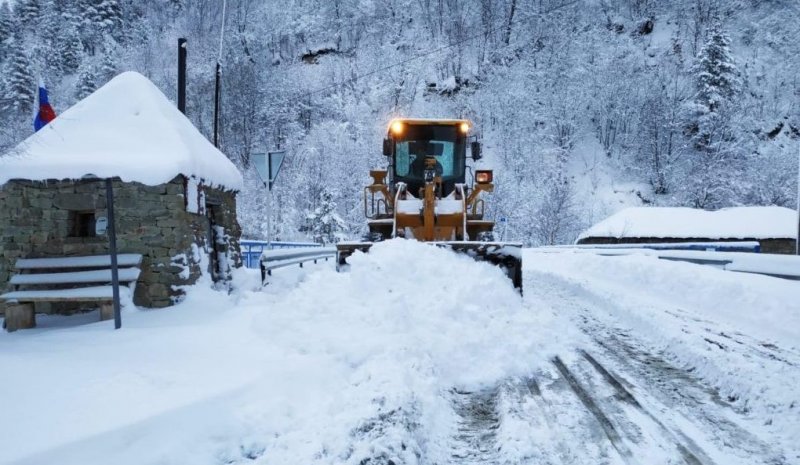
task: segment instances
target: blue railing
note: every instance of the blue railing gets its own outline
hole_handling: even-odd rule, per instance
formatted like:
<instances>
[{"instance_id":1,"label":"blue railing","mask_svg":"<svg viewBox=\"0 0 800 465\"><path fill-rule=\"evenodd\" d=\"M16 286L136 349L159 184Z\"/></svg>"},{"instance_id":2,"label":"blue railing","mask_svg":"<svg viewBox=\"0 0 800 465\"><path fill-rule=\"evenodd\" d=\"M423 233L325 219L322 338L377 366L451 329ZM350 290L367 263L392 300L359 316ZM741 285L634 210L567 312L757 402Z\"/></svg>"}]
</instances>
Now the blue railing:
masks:
<instances>
[{"instance_id":1,"label":"blue railing","mask_svg":"<svg viewBox=\"0 0 800 465\"><path fill-rule=\"evenodd\" d=\"M297 242L275 241L270 242L264 241L242 239L240 242L243 264L248 268L259 268L260 258L264 250L316 247L320 247L322 244L307 242Z\"/></svg>"}]
</instances>

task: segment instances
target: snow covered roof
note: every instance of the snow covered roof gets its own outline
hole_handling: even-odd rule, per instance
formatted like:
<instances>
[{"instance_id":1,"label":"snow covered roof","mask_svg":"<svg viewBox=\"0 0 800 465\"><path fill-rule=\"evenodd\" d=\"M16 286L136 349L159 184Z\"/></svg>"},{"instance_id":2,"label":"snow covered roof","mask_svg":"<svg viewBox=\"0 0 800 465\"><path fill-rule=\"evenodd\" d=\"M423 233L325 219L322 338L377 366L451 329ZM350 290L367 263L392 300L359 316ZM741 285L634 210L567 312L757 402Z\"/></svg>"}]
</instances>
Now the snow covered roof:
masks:
<instances>
[{"instance_id":1,"label":"snow covered roof","mask_svg":"<svg viewBox=\"0 0 800 465\"><path fill-rule=\"evenodd\" d=\"M180 174L202 178L205 184L240 191L243 184L242 175L230 160L209 142L151 81L137 72L126 72L117 76L99 89L61 114L43 129L28 138L0 159L0 186L13 179L39 180L58 179L79 179L90 173L100 178L119 177L124 181L153 185L164 184Z\"/></svg>"},{"instance_id":2,"label":"snow covered roof","mask_svg":"<svg viewBox=\"0 0 800 465\"><path fill-rule=\"evenodd\" d=\"M798 219L796 210L774 207L739 207L710 211L689 208L641 207L624 209L590 228L579 236L578 240L591 237L636 238L668 238L747 239L796 238Z\"/></svg>"}]
</instances>

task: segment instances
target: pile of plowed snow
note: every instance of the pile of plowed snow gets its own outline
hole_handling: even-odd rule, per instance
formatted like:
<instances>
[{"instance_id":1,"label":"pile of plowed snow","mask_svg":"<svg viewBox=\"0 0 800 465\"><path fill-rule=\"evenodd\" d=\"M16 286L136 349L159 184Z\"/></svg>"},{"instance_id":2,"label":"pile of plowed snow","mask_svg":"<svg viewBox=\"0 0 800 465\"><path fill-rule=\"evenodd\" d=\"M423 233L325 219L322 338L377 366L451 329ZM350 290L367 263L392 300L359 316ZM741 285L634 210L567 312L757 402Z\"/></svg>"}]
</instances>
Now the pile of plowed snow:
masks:
<instances>
[{"instance_id":1,"label":"pile of plowed snow","mask_svg":"<svg viewBox=\"0 0 800 465\"><path fill-rule=\"evenodd\" d=\"M565 340L563 325L556 331L552 308L526 306L501 269L443 249L411 241L397 240L376 244L370 253L351 256L349 272L337 273L331 263L276 270L271 284L261 290L256 273L239 273L232 295L212 291L207 284L190 287L186 300L173 308L155 311L129 311L124 314L122 331L114 331L108 322L53 329L42 328L0 335L0 369L6 381L0 384L0 398L15 399L0 418L0 464L16 459L23 463L91 464L348 463L418 463L421 456L432 462L450 460L446 446L457 420L451 404L453 389L488 389L510 378L528 375L558 349L553 346Z\"/></svg>"},{"instance_id":2,"label":"pile of plowed snow","mask_svg":"<svg viewBox=\"0 0 800 465\"><path fill-rule=\"evenodd\" d=\"M522 371L531 365L545 343L551 343L552 335L539 335L544 316L523 307L521 298L501 269L448 250L412 241L393 240L376 244L368 254L358 252L349 259L349 272L343 273L327 270L309 276L306 282L284 297L274 311L263 314L261 330L275 341L311 353L325 354L354 365L377 359L386 364L391 359L395 369L418 369L425 364L447 383L462 384L491 381L505 373Z\"/></svg>"},{"instance_id":3,"label":"pile of plowed snow","mask_svg":"<svg viewBox=\"0 0 800 465\"><path fill-rule=\"evenodd\" d=\"M358 253L349 258L349 272L339 273L330 268L307 276L306 280L256 317L255 329L266 339L289 351L292 358L321 361L337 376L311 404L323 403L310 410L303 400L292 411L307 423L293 434L283 436L271 459L276 463L313 461L313 455L297 457L306 448L309 435L319 438L328 452L342 463L416 463L420 454L433 461L450 459L446 448L455 420L450 393L455 389L479 390L492 387L513 378L528 376L554 354L564 326L556 332L552 310L527 308L502 269L438 247L407 240L393 240L374 245L368 254ZM338 427L319 430L319 422ZM292 405L301 398L284 399Z\"/></svg>"}]
</instances>

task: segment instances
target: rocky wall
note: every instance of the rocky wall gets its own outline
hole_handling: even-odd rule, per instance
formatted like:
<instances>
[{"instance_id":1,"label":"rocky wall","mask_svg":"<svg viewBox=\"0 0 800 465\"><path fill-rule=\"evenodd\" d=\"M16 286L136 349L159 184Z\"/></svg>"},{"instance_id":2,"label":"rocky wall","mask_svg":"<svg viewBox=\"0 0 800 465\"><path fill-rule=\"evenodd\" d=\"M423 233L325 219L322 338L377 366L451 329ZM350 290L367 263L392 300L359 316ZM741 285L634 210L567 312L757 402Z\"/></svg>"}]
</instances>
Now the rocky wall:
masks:
<instances>
[{"instance_id":1,"label":"rocky wall","mask_svg":"<svg viewBox=\"0 0 800 465\"><path fill-rule=\"evenodd\" d=\"M137 183L124 183L117 179L113 181L118 252L123 253L140 253L144 256L141 274L134 298L136 305L147 307L163 307L171 304L183 294L178 286L193 284L205 270L203 256L207 244L209 221L205 215L186 212L186 179L180 175L169 183L158 186L147 186ZM105 186L104 182L46 182L12 181L0 188L0 290L9 290L8 282L16 259L103 254L108 253L108 235L92 237L74 237L70 211L94 212L96 218L107 216ZM227 254L231 256L233 265L238 267L241 263L238 243L240 231L235 212L235 193L212 191L219 204L215 208L220 222L230 234Z\"/></svg>"}]
</instances>

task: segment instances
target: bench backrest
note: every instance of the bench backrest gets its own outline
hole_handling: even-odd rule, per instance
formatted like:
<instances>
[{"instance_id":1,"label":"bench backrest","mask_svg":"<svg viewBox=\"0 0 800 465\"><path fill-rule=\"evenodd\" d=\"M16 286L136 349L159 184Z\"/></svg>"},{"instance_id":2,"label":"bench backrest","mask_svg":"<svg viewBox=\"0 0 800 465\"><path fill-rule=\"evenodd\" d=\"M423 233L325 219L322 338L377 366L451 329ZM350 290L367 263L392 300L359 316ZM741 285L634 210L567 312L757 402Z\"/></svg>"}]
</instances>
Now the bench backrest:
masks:
<instances>
[{"instance_id":1,"label":"bench backrest","mask_svg":"<svg viewBox=\"0 0 800 465\"><path fill-rule=\"evenodd\" d=\"M36 258L18 259L15 265L15 269L20 270L35 270L58 269L83 268L99 268L111 266L111 259L110 255L98 255L94 256L60 257L54 258ZM141 264L142 258L142 254L117 254L118 267L137 266Z\"/></svg>"},{"instance_id":2,"label":"bench backrest","mask_svg":"<svg viewBox=\"0 0 800 465\"><path fill-rule=\"evenodd\" d=\"M8 282L13 285L38 285L61 284L77 284L100 283L108 283L112 281L112 274L110 269L101 269L97 270L52 273L22 274L13 275ZM120 268L118 271L118 278L120 283L128 283L137 280L140 274L140 269L136 268Z\"/></svg>"}]
</instances>

